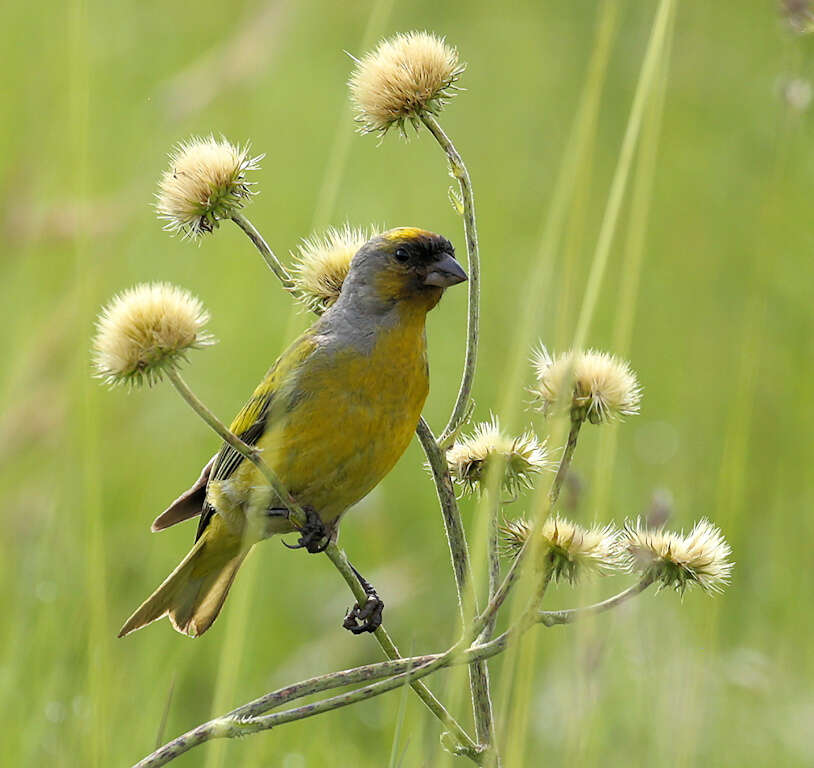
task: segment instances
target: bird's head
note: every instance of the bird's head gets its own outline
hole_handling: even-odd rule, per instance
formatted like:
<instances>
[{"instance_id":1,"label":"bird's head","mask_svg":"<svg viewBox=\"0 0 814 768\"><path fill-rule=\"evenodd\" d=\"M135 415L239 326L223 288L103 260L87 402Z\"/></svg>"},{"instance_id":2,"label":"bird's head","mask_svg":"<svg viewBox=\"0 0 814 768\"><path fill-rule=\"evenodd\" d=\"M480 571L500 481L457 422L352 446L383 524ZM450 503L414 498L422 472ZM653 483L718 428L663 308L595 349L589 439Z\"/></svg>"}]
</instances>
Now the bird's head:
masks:
<instances>
[{"instance_id":1,"label":"bird's head","mask_svg":"<svg viewBox=\"0 0 814 768\"><path fill-rule=\"evenodd\" d=\"M400 302L427 312L437 304L446 288L467 280L467 275L455 258L453 245L445 237L422 229L403 227L387 231L372 238L354 256L342 290L343 297L386 309Z\"/></svg>"}]
</instances>

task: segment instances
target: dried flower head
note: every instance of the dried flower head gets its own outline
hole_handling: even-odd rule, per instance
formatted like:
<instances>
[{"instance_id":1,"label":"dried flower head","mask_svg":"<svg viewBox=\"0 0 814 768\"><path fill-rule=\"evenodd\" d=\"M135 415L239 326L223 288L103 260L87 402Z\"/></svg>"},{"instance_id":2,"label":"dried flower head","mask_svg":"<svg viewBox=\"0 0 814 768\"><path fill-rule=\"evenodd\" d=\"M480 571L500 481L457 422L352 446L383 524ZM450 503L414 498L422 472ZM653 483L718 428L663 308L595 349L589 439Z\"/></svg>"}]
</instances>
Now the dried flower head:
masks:
<instances>
[{"instance_id":1,"label":"dried flower head","mask_svg":"<svg viewBox=\"0 0 814 768\"><path fill-rule=\"evenodd\" d=\"M623 565L617 545L618 531L610 524L604 526L596 525L587 529L557 515L548 518L543 524L540 534L540 561L545 572L550 571L553 581L565 580L573 584L582 576L592 574L603 574L620 569ZM506 551L512 555L516 555L531 535L532 528L530 523L522 518L506 523L501 529Z\"/></svg>"},{"instance_id":2,"label":"dried flower head","mask_svg":"<svg viewBox=\"0 0 814 768\"><path fill-rule=\"evenodd\" d=\"M731 551L720 530L707 519L701 519L686 536L659 529L648 529L641 520L627 522L619 541L619 547L626 560L627 568L651 578L662 588L673 588L682 594L688 586L696 584L707 592L721 592L730 579L733 564L730 559Z\"/></svg>"},{"instance_id":3,"label":"dried flower head","mask_svg":"<svg viewBox=\"0 0 814 768\"><path fill-rule=\"evenodd\" d=\"M210 318L200 301L185 290L167 283L139 284L117 295L101 312L96 322L96 334L93 341L95 374L111 385L126 384L133 386L150 385L160 380L166 370L176 368L184 361L187 350L213 344L213 339L204 327Z\"/></svg>"},{"instance_id":4,"label":"dried flower head","mask_svg":"<svg viewBox=\"0 0 814 768\"><path fill-rule=\"evenodd\" d=\"M296 296L311 309L318 312L326 310L337 300L354 254L375 234L372 229L368 231L346 225L340 228L329 228L325 233L304 239L298 248L299 252L292 270L292 277Z\"/></svg>"},{"instance_id":5,"label":"dried flower head","mask_svg":"<svg viewBox=\"0 0 814 768\"><path fill-rule=\"evenodd\" d=\"M488 480L493 467L497 467L496 471L502 470L502 488L514 498L521 490L532 487L535 475L551 466L545 443L541 443L530 430L517 437L509 437L502 432L497 416L492 415L491 420L478 425L471 436L460 439L447 451L447 460L451 475L467 492L480 491Z\"/></svg>"},{"instance_id":6,"label":"dried flower head","mask_svg":"<svg viewBox=\"0 0 814 768\"><path fill-rule=\"evenodd\" d=\"M531 390L546 416L558 412L571 411L572 417L581 420L588 419L593 425L638 413L641 397L641 389L634 373L626 362L606 353L590 349L584 352L570 351L555 358L550 355L543 345L532 357L538 384Z\"/></svg>"},{"instance_id":7,"label":"dried flower head","mask_svg":"<svg viewBox=\"0 0 814 768\"><path fill-rule=\"evenodd\" d=\"M378 132L382 135L395 125L404 135L407 121L417 126L422 113L438 114L457 89L455 84L464 69L459 60L457 51L446 43L443 38L427 32L409 32L381 42L376 49L359 60L349 80L349 85L356 115L362 133Z\"/></svg>"},{"instance_id":8,"label":"dried flower head","mask_svg":"<svg viewBox=\"0 0 814 768\"><path fill-rule=\"evenodd\" d=\"M159 218L166 220L165 230L194 239L211 232L221 221L246 204L251 195L252 182L247 181L246 172L258 169L263 156L250 157L248 144L242 147L230 143L224 139L217 140L211 135L206 138L194 137L177 145L170 155L170 165L160 180L156 208Z\"/></svg>"}]
</instances>

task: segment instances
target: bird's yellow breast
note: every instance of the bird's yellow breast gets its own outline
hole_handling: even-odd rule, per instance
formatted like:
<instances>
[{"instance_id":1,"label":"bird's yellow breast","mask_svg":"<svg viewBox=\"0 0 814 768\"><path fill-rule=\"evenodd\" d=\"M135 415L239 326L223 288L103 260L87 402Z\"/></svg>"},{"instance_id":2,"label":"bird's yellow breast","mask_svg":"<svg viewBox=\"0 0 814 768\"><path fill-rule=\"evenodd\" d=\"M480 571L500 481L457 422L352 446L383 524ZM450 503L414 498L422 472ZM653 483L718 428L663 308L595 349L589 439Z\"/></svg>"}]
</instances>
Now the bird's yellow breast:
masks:
<instances>
[{"instance_id":1,"label":"bird's yellow breast","mask_svg":"<svg viewBox=\"0 0 814 768\"><path fill-rule=\"evenodd\" d=\"M264 458L299 502L316 510L326 523L330 523L369 492L389 472L406 449L415 430L429 387L423 312L407 313L392 327L380 330L370 350L365 353L352 346L338 350L328 359L304 367L288 412L275 419L257 443ZM232 489L248 489L262 482L254 466L245 461L234 475Z\"/></svg>"}]
</instances>

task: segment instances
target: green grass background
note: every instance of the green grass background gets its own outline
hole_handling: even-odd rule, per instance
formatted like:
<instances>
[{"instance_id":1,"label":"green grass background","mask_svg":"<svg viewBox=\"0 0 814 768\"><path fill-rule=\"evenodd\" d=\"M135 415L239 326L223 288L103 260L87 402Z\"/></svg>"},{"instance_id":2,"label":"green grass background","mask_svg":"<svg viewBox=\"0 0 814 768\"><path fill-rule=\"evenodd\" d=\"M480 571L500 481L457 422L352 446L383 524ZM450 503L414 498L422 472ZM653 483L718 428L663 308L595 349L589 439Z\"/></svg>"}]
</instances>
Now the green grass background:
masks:
<instances>
[{"instance_id":1,"label":"green grass background","mask_svg":"<svg viewBox=\"0 0 814 768\"><path fill-rule=\"evenodd\" d=\"M114 637L124 618L171 570L192 542L192 525L153 535L148 523L191 482L217 443L166 383L144 393L107 392L90 378L88 344L96 311L114 292L143 280L172 280L194 291L211 310L219 346L193 356L186 378L224 420L237 410L268 365L307 318L295 311L237 228L225 226L198 248L162 233L149 204L171 144L191 134L221 133L266 154L250 216L281 256L320 224L418 225L448 234L463 252L461 227L447 201L448 177L439 150L426 134L410 142L353 136L345 84L353 54L383 34L423 27L445 34L468 63L463 92L442 117L469 165L477 195L483 264L483 324L476 417L498 408L508 423L548 428L522 407L527 396L505 371L528 347L518 327L533 310L533 338L563 350L573 337L656 3L613 2L607 61L600 64L601 101L574 171L557 182L606 7L592 2L367 2L105 3L95 0L25 4L14 0L0 9L0 174L2 361L0 365L0 694L2 762L9 765L128 766L153 748L169 702L164 736L170 737L281 684L381 658L371 637L353 638L339 627L351 597L326 559L285 550L277 540L261 545L242 572L221 618L203 638L192 642L162 622L122 641ZM812 78L812 37L792 36L769 0L733 3L679 0L654 99L648 103L642 135L653 161L635 159L586 343L628 355L644 386L643 413L617 428L585 428L575 463L584 486L575 517L619 520L645 512L656 489L672 493L677 528L706 515L721 525L737 560L732 586L720 597L647 593L626 609L573 628L536 629L516 657L491 662L501 738L512 765L803 766L814 760L810 737L814 706L812 578L814 426L812 316L812 113L791 108L780 92L788 77ZM386 622L404 652L440 650L457 635L454 585L434 492L415 443L389 477L344 521L342 543L387 600ZM176 761L179 766L449 765L457 761L440 750L438 726L414 696L397 693L237 742L204 746ZM428 322L433 385L425 416L439 430L455 395L462 355L466 295L453 289ZM607 594L626 583L617 578L577 591L559 586L546 601L564 607ZM462 674L444 672L431 683L469 723ZM553 251L540 254L552 201L572 184ZM525 307L522 296L542 258L544 282ZM477 506L463 503L468 526L477 526ZM524 499L506 511L512 516L529 509ZM646 238L637 264L636 237Z\"/></svg>"}]
</instances>

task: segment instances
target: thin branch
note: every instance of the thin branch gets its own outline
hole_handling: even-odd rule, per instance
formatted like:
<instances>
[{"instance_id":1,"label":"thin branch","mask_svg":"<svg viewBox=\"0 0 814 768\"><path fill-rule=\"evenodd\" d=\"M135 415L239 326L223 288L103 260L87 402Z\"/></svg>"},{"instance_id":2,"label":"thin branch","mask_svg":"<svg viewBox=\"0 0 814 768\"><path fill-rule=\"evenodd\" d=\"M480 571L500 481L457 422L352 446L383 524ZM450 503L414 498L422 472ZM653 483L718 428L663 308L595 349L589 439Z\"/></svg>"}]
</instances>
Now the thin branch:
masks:
<instances>
[{"instance_id":1,"label":"thin branch","mask_svg":"<svg viewBox=\"0 0 814 768\"><path fill-rule=\"evenodd\" d=\"M464 754L479 754L479 748L466 731L422 682L416 680L413 687L417 694L434 715L446 726L460 743ZM276 258L256 228L241 214L235 214L233 219L247 235L280 281L284 289L289 290L293 284L289 274ZM367 598L351 569L344 551L334 544L330 544L326 553L351 589L357 599L363 601ZM375 635L382 649L391 660L401 658L397 648L384 628L380 626ZM316 314L322 314L319 310L313 309ZM459 524L460 533L463 537L463 531Z\"/></svg>"},{"instance_id":2,"label":"thin branch","mask_svg":"<svg viewBox=\"0 0 814 768\"><path fill-rule=\"evenodd\" d=\"M472 754L478 754L478 746L465 730L449 712L424 683L419 680L413 680L410 684L416 693L428 708L450 731L462 746ZM343 577L356 598L360 605L364 605L367 596L352 569L344 551L332 542L326 549L326 554ZM395 644L384 626L380 625L373 634L387 657L391 660L398 660L402 658Z\"/></svg>"},{"instance_id":3,"label":"thin branch","mask_svg":"<svg viewBox=\"0 0 814 768\"><path fill-rule=\"evenodd\" d=\"M233 738L272 728L283 723L306 718L377 696L410 683L448 666L481 662L504 651L514 637L526 631L534 623L521 621L493 640L462 650L460 641L442 654L430 654L372 664L311 678L269 693L221 717L202 724L173 740L140 761L134 768L159 768L199 744L218 738ZM566 611L540 611L535 614L536 622L548 627L558 624L571 623L584 616L605 612L642 593L653 581L646 576L639 583L600 603ZM317 702L263 717L257 716L282 705L309 695L358 683L384 679L380 682Z\"/></svg>"},{"instance_id":4,"label":"thin branch","mask_svg":"<svg viewBox=\"0 0 814 768\"><path fill-rule=\"evenodd\" d=\"M182 397L203 420L227 443L245 458L254 464L262 473L280 500L287 507L290 521L300 528L306 524L306 517L305 513L274 472L262 458L260 451L244 442L226 427L217 417L191 390L177 370L170 368L167 372L168 377Z\"/></svg>"},{"instance_id":5,"label":"thin branch","mask_svg":"<svg viewBox=\"0 0 814 768\"><path fill-rule=\"evenodd\" d=\"M273 252L259 232L247 218L241 213L236 211L231 218L245 233L256 247L271 270L280 281L284 288L290 291L293 287L294 283L289 273Z\"/></svg>"},{"instance_id":6,"label":"thin branch","mask_svg":"<svg viewBox=\"0 0 814 768\"><path fill-rule=\"evenodd\" d=\"M471 611L478 611L469 557L468 547L457 500L445 457L426 421L421 417L417 430L418 436L429 462L439 499L451 556L462 623L466 624ZM488 745L495 743L495 736L488 673L485 663L473 663L469 668L470 685L477 738L480 743ZM477 631L478 635L483 627Z\"/></svg>"},{"instance_id":7,"label":"thin branch","mask_svg":"<svg viewBox=\"0 0 814 768\"><path fill-rule=\"evenodd\" d=\"M467 339L465 360L460 387L449 421L443 432L440 441L444 445L446 440L465 420L475 374L479 332L480 304L480 260L473 191L469 173L459 152L433 115L426 112L422 114L422 121L447 155L453 176L458 180L461 192L463 205L463 218L469 269L468 298Z\"/></svg>"},{"instance_id":8,"label":"thin branch","mask_svg":"<svg viewBox=\"0 0 814 768\"><path fill-rule=\"evenodd\" d=\"M576 415L572 412L570 429L566 445L562 456L549 495L551 509L555 506L560 494L562 485L569 470L578 439L579 432L584 420L580 415Z\"/></svg>"},{"instance_id":9,"label":"thin branch","mask_svg":"<svg viewBox=\"0 0 814 768\"><path fill-rule=\"evenodd\" d=\"M569 624L587 616L603 613L616 607L645 591L654 581L654 577L649 575L642 578L639 582L620 593L603 601L588 606L558 611L538 611L536 620L547 627L564 624Z\"/></svg>"}]
</instances>

